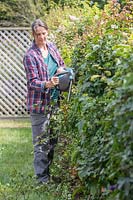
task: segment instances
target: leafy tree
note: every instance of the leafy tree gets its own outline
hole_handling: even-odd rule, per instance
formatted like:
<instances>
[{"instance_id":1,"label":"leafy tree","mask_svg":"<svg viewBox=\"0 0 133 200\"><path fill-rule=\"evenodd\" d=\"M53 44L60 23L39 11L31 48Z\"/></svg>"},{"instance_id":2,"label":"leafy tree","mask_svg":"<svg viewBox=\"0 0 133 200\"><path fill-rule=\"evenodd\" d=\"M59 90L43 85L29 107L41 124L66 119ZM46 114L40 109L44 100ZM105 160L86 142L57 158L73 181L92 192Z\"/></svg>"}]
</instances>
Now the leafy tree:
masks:
<instances>
[{"instance_id":1,"label":"leafy tree","mask_svg":"<svg viewBox=\"0 0 133 200\"><path fill-rule=\"evenodd\" d=\"M45 9L44 4L42 0L1 0L0 5L0 10L1 14L0 18L1 22L1 25L6 26L12 25L13 26L29 26L30 22L34 19L42 16L42 13L44 16L45 11L44 13Z\"/></svg>"}]
</instances>

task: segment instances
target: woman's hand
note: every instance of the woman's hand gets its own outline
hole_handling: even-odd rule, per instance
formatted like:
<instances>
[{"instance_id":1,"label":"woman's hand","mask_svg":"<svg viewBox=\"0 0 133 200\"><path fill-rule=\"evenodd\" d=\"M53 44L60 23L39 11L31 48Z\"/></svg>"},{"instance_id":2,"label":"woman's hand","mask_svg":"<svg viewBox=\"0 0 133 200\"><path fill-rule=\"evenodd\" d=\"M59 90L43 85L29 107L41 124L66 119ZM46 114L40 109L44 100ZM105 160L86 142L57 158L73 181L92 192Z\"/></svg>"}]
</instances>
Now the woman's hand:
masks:
<instances>
[{"instance_id":1,"label":"woman's hand","mask_svg":"<svg viewBox=\"0 0 133 200\"><path fill-rule=\"evenodd\" d=\"M48 88L52 88L59 84L59 78L55 76L54 76L50 79L52 80L50 80L45 83L45 87Z\"/></svg>"},{"instance_id":2,"label":"woman's hand","mask_svg":"<svg viewBox=\"0 0 133 200\"><path fill-rule=\"evenodd\" d=\"M48 80L45 84L45 88L53 88L54 86L54 85L51 80L49 82Z\"/></svg>"},{"instance_id":3,"label":"woman's hand","mask_svg":"<svg viewBox=\"0 0 133 200\"><path fill-rule=\"evenodd\" d=\"M58 74L66 71L63 67L60 67L58 68L56 73Z\"/></svg>"},{"instance_id":4,"label":"woman's hand","mask_svg":"<svg viewBox=\"0 0 133 200\"><path fill-rule=\"evenodd\" d=\"M55 76L54 75L51 79L51 81L53 84L55 86L59 84L59 77Z\"/></svg>"}]
</instances>

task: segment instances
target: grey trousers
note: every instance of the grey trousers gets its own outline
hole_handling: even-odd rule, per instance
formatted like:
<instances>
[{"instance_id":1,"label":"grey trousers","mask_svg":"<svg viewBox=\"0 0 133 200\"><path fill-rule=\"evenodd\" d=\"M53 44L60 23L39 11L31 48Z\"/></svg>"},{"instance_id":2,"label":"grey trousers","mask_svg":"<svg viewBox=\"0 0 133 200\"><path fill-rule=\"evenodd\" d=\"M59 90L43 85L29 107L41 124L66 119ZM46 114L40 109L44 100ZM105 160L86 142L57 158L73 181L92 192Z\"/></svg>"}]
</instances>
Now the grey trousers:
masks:
<instances>
[{"instance_id":1,"label":"grey trousers","mask_svg":"<svg viewBox=\"0 0 133 200\"><path fill-rule=\"evenodd\" d=\"M32 113L30 116L31 118L32 130L32 134L34 149L34 166L35 174L40 182L46 182L49 180L50 176L49 167L52 162L54 153L54 148L57 142L57 137L53 136L52 130L49 127L50 121L50 117L49 113L48 115L40 114L42 113L37 114Z\"/></svg>"}]
</instances>

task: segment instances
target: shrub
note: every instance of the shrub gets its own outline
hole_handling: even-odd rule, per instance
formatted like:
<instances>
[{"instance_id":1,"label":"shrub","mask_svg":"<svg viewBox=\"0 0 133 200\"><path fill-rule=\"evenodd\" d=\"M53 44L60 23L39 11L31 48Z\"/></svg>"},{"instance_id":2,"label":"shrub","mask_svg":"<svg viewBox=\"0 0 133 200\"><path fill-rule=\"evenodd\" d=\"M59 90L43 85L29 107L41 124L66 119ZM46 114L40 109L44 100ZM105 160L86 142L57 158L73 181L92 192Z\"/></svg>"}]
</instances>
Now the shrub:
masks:
<instances>
[{"instance_id":1,"label":"shrub","mask_svg":"<svg viewBox=\"0 0 133 200\"><path fill-rule=\"evenodd\" d=\"M131 175L132 162L131 157L131 147L132 143L131 139L132 127L132 83L131 79L132 73L132 44L131 39L132 37L130 25L131 13L131 4L125 6L122 11L119 3L110 3L104 8L103 12L94 6L92 9L87 8L90 12L81 23L77 25L77 29L79 36L79 41L74 50L73 53L71 66L75 67L77 78L76 87L73 92L73 97L66 111L65 117L61 116L61 130L67 133L71 138L73 146L72 149L74 153L70 155L72 161L72 165L75 165L78 171L79 178L81 179L84 190L84 195L88 194L90 199L114 199L123 200L132 198L131 189L132 191L131 182L132 182ZM63 111L65 106L61 107Z\"/></svg>"}]
</instances>

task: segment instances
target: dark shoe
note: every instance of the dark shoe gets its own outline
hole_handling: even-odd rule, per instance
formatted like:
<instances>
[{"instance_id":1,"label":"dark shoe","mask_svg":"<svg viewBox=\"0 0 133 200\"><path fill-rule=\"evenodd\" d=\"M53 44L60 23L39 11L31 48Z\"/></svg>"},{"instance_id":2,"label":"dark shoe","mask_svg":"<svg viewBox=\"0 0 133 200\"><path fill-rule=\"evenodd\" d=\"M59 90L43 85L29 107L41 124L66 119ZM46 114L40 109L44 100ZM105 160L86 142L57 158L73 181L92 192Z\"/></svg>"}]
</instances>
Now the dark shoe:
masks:
<instances>
[{"instance_id":1,"label":"dark shoe","mask_svg":"<svg viewBox=\"0 0 133 200\"><path fill-rule=\"evenodd\" d=\"M55 176L51 176L51 180L54 182L59 184L60 182L61 184L61 180L62 181L60 177Z\"/></svg>"},{"instance_id":2,"label":"dark shoe","mask_svg":"<svg viewBox=\"0 0 133 200\"><path fill-rule=\"evenodd\" d=\"M38 185L44 185L48 184L50 180L50 176L49 175L47 176L38 176L37 179Z\"/></svg>"}]
</instances>

